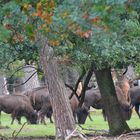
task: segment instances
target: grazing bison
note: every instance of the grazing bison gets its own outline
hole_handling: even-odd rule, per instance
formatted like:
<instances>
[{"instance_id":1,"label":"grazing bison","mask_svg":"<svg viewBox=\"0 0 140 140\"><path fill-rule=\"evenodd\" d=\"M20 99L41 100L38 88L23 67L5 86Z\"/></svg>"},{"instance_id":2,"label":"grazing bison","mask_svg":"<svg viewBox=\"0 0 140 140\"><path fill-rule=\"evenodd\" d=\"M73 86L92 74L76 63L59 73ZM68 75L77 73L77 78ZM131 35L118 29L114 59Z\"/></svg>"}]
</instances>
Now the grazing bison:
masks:
<instances>
[{"instance_id":1,"label":"grazing bison","mask_svg":"<svg viewBox=\"0 0 140 140\"><path fill-rule=\"evenodd\" d=\"M36 124L37 120L37 115L32 106L29 99L26 96L22 95L1 95L0 98L0 113L1 115L1 111L2 111L8 114L11 114L12 120L11 124L13 124L14 120L17 119L19 123L20 125L21 123L21 118L22 116L26 117L27 121L28 121L32 124Z\"/></svg>"},{"instance_id":2,"label":"grazing bison","mask_svg":"<svg viewBox=\"0 0 140 140\"><path fill-rule=\"evenodd\" d=\"M103 114L104 120L106 120L106 116L104 108L103 99L102 101L101 95L99 89L90 89L92 90L88 90L85 95L84 104L83 102L84 107L81 108L88 108L89 110L90 106L91 106L96 109L101 109L103 110ZM131 112L132 113L130 109L130 105L128 101L125 99L124 94L123 94L121 89L118 87L116 87L116 92L119 103L121 108L122 114L125 120L129 120L131 116ZM79 118L80 116L83 117L83 119L82 117L83 121L87 119L85 118L88 116L84 115L84 117L81 115L83 114L80 108L79 109L78 111L80 115L79 114ZM79 119L81 119L80 117Z\"/></svg>"},{"instance_id":3,"label":"grazing bison","mask_svg":"<svg viewBox=\"0 0 140 140\"><path fill-rule=\"evenodd\" d=\"M139 113L140 107L139 109L140 105L140 86L134 86L136 87L132 87L129 91L129 95L130 99L131 108L135 107L135 110L137 114L139 117L140 119L140 111Z\"/></svg>"},{"instance_id":4,"label":"grazing bison","mask_svg":"<svg viewBox=\"0 0 140 140\"><path fill-rule=\"evenodd\" d=\"M34 109L38 111L40 110L43 104L43 98L41 98L49 95L49 92L46 86L42 87L35 88L31 90L24 92L24 96L25 94L28 98L29 96L29 98Z\"/></svg>"},{"instance_id":5,"label":"grazing bison","mask_svg":"<svg viewBox=\"0 0 140 140\"><path fill-rule=\"evenodd\" d=\"M49 96L49 92L46 86L42 87L35 88L31 90L24 93L25 96L26 94L27 98L28 96L30 100L33 107L38 113L38 124L40 121L46 123L44 121L45 116L50 119L51 124L53 122L51 116L52 118L52 106L50 109L51 104L49 99L48 101Z\"/></svg>"},{"instance_id":6,"label":"grazing bison","mask_svg":"<svg viewBox=\"0 0 140 140\"><path fill-rule=\"evenodd\" d=\"M80 124L84 124L86 116L89 115L88 108L85 106L84 105L82 109L81 106L79 110L79 101L77 97L75 96L77 95L73 95L69 102L70 102L70 104L73 114L75 121L76 122ZM80 96L82 89L82 83L80 82L76 91L76 93L79 97Z\"/></svg>"},{"instance_id":7,"label":"grazing bison","mask_svg":"<svg viewBox=\"0 0 140 140\"><path fill-rule=\"evenodd\" d=\"M23 94L29 97L31 102L34 109L38 111L38 122L40 122L40 121L45 123L44 121L45 115L48 118L50 118L50 122L53 122L51 118L52 116L53 111L52 108L51 103L49 97L49 92L47 88L48 87L41 87L33 89L30 91L28 91ZM70 104L73 114L75 121L76 119L77 110L79 102L76 96L74 95L70 100ZM78 96L81 92L81 87L82 87L81 83L80 83L77 90L77 92ZM81 109L81 111L88 113L88 109L87 111L84 107L84 109ZM77 122L81 123L80 121Z\"/></svg>"}]
</instances>

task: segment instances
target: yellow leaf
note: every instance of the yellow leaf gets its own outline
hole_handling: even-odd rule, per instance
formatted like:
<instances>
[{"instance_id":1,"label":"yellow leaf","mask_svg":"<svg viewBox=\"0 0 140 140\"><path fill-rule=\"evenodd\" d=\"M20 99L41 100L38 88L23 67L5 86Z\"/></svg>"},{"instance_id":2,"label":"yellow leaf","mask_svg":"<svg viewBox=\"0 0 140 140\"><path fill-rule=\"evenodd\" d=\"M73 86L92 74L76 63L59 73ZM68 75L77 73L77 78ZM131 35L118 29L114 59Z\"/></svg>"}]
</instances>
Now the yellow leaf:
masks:
<instances>
[{"instance_id":1,"label":"yellow leaf","mask_svg":"<svg viewBox=\"0 0 140 140\"><path fill-rule=\"evenodd\" d=\"M40 2L38 3L37 4L37 8L36 6L37 11L42 11L43 7L41 2Z\"/></svg>"}]
</instances>

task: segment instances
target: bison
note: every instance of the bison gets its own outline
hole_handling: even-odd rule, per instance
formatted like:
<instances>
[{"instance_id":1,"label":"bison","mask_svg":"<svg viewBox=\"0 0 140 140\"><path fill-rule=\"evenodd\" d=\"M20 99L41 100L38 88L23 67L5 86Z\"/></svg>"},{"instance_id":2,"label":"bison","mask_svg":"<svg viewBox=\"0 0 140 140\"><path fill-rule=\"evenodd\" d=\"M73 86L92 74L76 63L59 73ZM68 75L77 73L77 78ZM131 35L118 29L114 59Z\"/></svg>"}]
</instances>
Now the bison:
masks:
<instances>
[{"instance_id":1,"label":"bison","mask_svg":"<svg viewBox=\"0 0 140 140\"><path fill-rule=\"evenodd\" d=\"M81 111L80 107L78 111L79 113L79 119L81 120L82 117L82 121L83 123L85 119L86 121L86 118L88 116L84 115L85 117L83 117L83 108L88 108L89 110L90 106L91 106L96 109L100 109L104 110L102 111L104 119L105 121L106 119L106 115L105 113L103 101L100 93L99 89L93 89L89 90L86 92L84 101L83 106L85 107L82 107L82 111ZM118 87L116 87L116 92L119 103L121 108L122 114L125 120L129 120L131 116L131 112L132 114L130 107L130 103L125 99L124 94L123 94L121 89Z\"/></svg>"},{"instance_id":2,"label":"bison","mask_svg":"<svg viewBox=\"0 0 140 140\"><path fill-rule=\"evenodd\" d=\"M50 119L50 122L53 123L51 116L52 118L52 107L50 107L50 100L48 100L49 96L49 92L47 87L45 86L41 87L35 88L29 91L24 92L24 96L25 94L30 100L33 107L38 113L38 124L40 121L45 123L45 119L44 121L45 116Z\"/></svg>"},{"instance_id":3,"label":"bison","mask_svg":"<svg viewBox=\"0 0 140 140\"><path fill-rule=\"evenodd\" d=\"M139 108L140 104L140 86L134 86L136 87L132 87L129 91L130 102L131 108L135 107L135 110L137 114L139 117L140 119L140 114L139 110L140 110Z\"/></svg>"},{"instance_id":4,"label":"bison","mask_svg":"<svg viewBox=\"0 0 140 140\"><path fill-rule=\"evenodd\" d=\"M27 98L28 96L34 109L38 111L40 110L43 104L43 100L42 102L43 98L42 97L48 96L49 92L46 86L42 87L34 88L33 89L25 92L23 94L27 96Z\"/></svg>"},{"instance_id":5,"label":"bison","mask_svg":"<svg viewBox=\"0 0 140 140\"><path fill-rule=\"evenodd\" d=\"M53 122L51 118L52 116L53 111L52 108L49 96L49 92L47 88L48 87L40 87L33 89L24 93L24 95L28 96L31 102L34 109L37 110L38 114L38 122L40 122L40 121L45 123L44 119L45 117L50 118L50 122ZM75 121L76 119L76 115L78 110L77 110L79 102L76 96L74 95L70 100L70 104L73 114ZM81 83L80 83L77 90L77 94L80 94L81 90ZM81 109L81 111L88 113L88 109L87 111L84 107L84 109ZM80 121L77 122L81 123Z\"/></svg>"},{"instance_id":6,"label":"bison","mask_svg":"<svg viewBox=\"0 0 140 140\"><path fill-rule=\"evenodd\" d=\"M42 102L43 100L43 104L41 108L38 112L38 124L40 122L46 124L45 121L45 117L50 118L50 122L53 123L52 119L53 109L52 111L52 106L50 100L49 95L41 98L43 99Z\"/></svg>"},{"instance_id":7,"label":"bison","mask_svg":"<svg viewBox=\"0 0 140 140\"><path fill-rule=\"evenodd\" d=\"M36 124L37 122L37 114L33 108L28 97L27 97L23 95L1 95L0 98L0 113L1 115L1 111L2 111L8 114L11 114L12 119L11 124L13 124L14 120L17 119L19 124L21 124L21 117L23 116L32 124Z\"/></svg>"}]
</instances>

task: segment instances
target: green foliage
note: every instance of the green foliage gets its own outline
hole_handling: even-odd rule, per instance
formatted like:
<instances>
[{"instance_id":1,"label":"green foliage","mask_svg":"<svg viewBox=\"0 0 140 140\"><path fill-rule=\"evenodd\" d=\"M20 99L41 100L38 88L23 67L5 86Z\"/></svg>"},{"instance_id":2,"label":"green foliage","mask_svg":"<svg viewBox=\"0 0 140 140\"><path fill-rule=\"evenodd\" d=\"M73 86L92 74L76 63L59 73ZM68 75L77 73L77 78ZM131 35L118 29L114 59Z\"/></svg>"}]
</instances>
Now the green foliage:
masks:
<instances>
[{"instance_id":1,"label":"green foliage","mask_svg":"<svg viewBox=\"0 0 140 140\"><path fill-rule=\"evenodd\" d=\"M140 63L137 63L135 67L135 72L137 77L140 79Z\"/></svg>"},{"instance_id":2,"label":"green foliage","mask_svg":"<svg viewBox=\"0 0 140 140\"><path fill-rule=\"evenodd\" d=\"M139 45L140 24L139 24L137 11L132 7L126 7L128 0L119 0L117 1L113 0L95 1L89 1L77 0L73 5L71 1L65 0L62 5L58 6L58 7L54 16L54 21L57 27L62 27L63 32L67 32L70 37L67 37L73 45L73 53L68 53L74 61L78 64L89 63L94 60L95 68L100 69L107 67L118 67L120 68L125 67L131 63L138 60L137 59L139 56L137 52L139 51ZM85 33L89 31L93 32L87 37L81 36L76 32L81 32ZM71 29L71 25L76 26ZM66 17L63 13L67 13ZM88 14L85 16L86 12ZM73 40L72 38L73 35Z\"/></svg>"},{"instance_id":3,"label":"green foliage","mask_svg":"<svg viewBox=\"0 0 140 140\"><path fill-rule=\"evenodd\" d=\"M37 46L35 41L36 33L40 31L50 40L54 40L60 43L56 43L59 46L54 48L57 56L68 56L73 65L82 65L89 66L90 62L94 61L96 69L100 69L106 67L122 67L126 66L130 63L139 61L139 37L140 33L139 14L139 9L137 5L139 5L139 1L117 0L93 0L89 1L81 0L74 0L70 1L68 0L64 0L57 1L57 6L54 11L53 16L53 22L49 25L47 25L43 28L39 29L45 22L42 18L32 16L36 9L37 4L39 0L32 1L28 0L13 0L3 4L0 0L1 9L0 14L1 23L0 26L0 40L4 45L9 46L0 50L1 55L4 50L6 51L4 59L1 56L1 62L2 68L4 67L13 60L23 60L23 59L27 62L38 61L39 47ZM12 27L9 29L5 28L4 25L7 25L8 24ZM10 59L7 58L11 52ZM50 29L46 33L46 28ZM45 3L45 1L43 0L40 2ZM17 39L17 35L19 36ZM4 41L8 41L5 43Z\"/></svg>"},{"instance_id":4,"label":"green foliage","mask_svg":"<svg viewBox=\"0 0 140 140\"><path fill-rule=\"evenodd\" d=\"M4 26L0 25L0 42L3 41L5 42L6 41L10 38L11 32L12 31L7 30Z\"/></svg>"},{"instance_id":5,"label":"green foliage","mask_svg":"<svg viewBox=\"0 0 140 140\"><path fill-rule=\"evenodd\" d=\"M22 61L23 60L28 63L31 61L37 61L38 59L38 47L36 46L36 42L34 41L35 37L35 28L36 24L31 24L37 19L34 19L32 16L33 11L34 13L34 9L31 5L28 12L23 10L24 5L28 4L32 1L26 0L21 1L23 2L16 0L11 0L13 1L8 1L8 2L4 4L2 3L0 6L1 6L0 17L1 21L0 28L0 41L2 45L1 44L0 52L2 55L0 56L1 66L0 68L1 70L5 68L7 70L12 71L12 69L10 69L9 64L11 64L15 61L18 60Z\"/></svg>"}]
</instances>

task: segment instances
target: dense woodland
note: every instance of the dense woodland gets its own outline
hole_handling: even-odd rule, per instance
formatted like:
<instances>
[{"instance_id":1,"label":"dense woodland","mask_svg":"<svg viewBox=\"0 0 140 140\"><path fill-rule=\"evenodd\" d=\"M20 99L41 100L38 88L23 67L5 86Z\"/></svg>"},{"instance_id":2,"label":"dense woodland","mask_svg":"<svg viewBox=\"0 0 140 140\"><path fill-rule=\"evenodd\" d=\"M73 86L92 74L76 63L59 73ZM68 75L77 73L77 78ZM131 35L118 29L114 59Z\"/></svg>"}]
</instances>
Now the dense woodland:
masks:
<instances>
[{"instance_id":1,"label":"dense woodland","mask_svg":"<svg viewBox=\"0 0 140 140\"><path fill-rule=\"evenodd\" d=\"M129 111L135 106L136 113L138 112L140 103L136 103L131 95L134 91L129 89L136 85L140 76L140 45L140 5L139 0L54 0L0 0L0 4L1 8L0 13L0 74L3 80L1 87L2 94L7 92L14 93L33 91L33 89L44 85L46 89L45 93L48 93L49 99L42 101L47 102L51 103L44 108L52 107L56 133L55 135L56 139L72 139L76 137L80 139L86 139L83 135L76 130L75 115L75 111L78 114L72 107L73 103L72 102L73 98L76 98L77 108L81 111L89 109L88 107L89 100L86 105L86 92L93 91L92 98L96 94L94 90L97 88L101 102L100 106L103 110L107 118L109 129L109 134L115 136L131 131L122 112L123 109ZM121 81L125 81L128 85L126 90L122 90L126 85L121 86L119 85ZM35 123L28 115L27 119L32 123ZM12 115L24 115L23 110L19 113ZM140 90L138 88L135 92L140 94ZM83 87L78 91L80 83ZM121 96L123 93L126 98ZM17 119L20 123L20 118L16 118ZM0 105L0 109L2 110L2 105ZM98 106L97 102L94 106ZM3 102L4 98L0 100Z\"/></svg>"}]
</instances>

